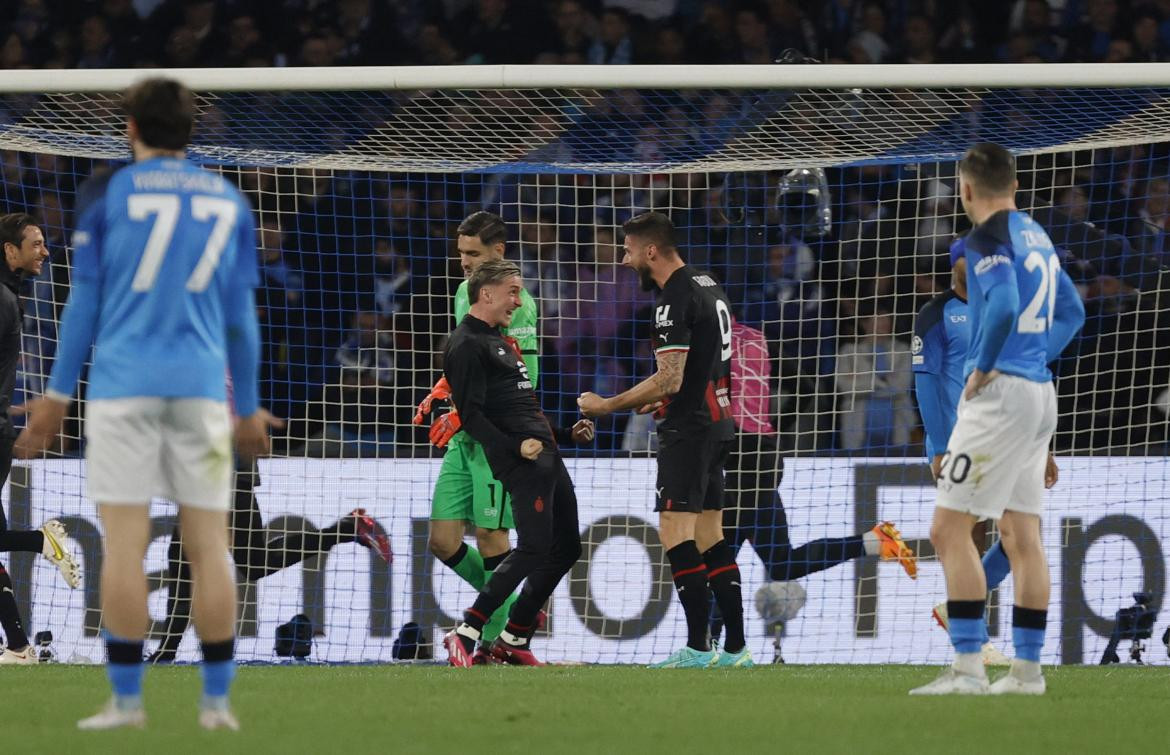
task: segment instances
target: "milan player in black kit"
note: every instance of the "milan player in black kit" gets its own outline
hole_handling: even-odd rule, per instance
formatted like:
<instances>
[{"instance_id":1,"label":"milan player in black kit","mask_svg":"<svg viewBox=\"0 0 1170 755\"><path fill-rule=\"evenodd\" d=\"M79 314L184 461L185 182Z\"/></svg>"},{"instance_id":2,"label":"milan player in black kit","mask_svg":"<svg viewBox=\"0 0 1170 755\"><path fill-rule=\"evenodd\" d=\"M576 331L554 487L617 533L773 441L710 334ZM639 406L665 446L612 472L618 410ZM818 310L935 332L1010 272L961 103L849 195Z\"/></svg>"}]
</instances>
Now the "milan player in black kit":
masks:
<instances>
[{"instance_id":1,"label":"milan player in black kit","mask_svg":"<svg viewBox=\"0 0 1170 755\"><path fill-rule=\"evenodd\" d=\"M517 343L501 335L498 327L510 325L513 312L521 306L520 268L504 259L482 263L468 278L469 313L451 334L444 356L444 371L464 431L483 446L491 470L511 498L518 544L494 571L460 625L443 639L452 666L469 667L484 624L523 581L524 585L509 614L507 624L487 653L491 661L516 665L540 665L529 646L540 609L582 553L575 490L557 447L557 440L581 442L593 439L593 422L582 419L569 430L553 431L541 409Z\"/></svg>"},{"instance_id":2,"label":"milan player in black kit","mask_svg":"<svg viewBox=\"0 0 1170 755\"><path fill-rule=\"evenodd\" d=\"M732 318L727 297L713 278L686 264L679 256L670 219L662 213L646 212L625 222L625 265L639 273L644 290L660 289L655 312L654 341L657 363L656 373L621 395L606 399L587 391L577 401L584 416L593 417L633 409L665 413L657 431L659 441L656 508L660 516L660 534L688 625L688 644L655 666L664 668L754 665L745 644L740 576L731 547L725 542L722 523L724 464L735 435L730 400ZM712 592L725 621L726 641L721 652L711 650L707 637L707 616Z\"/></svg>"}]
</instances>

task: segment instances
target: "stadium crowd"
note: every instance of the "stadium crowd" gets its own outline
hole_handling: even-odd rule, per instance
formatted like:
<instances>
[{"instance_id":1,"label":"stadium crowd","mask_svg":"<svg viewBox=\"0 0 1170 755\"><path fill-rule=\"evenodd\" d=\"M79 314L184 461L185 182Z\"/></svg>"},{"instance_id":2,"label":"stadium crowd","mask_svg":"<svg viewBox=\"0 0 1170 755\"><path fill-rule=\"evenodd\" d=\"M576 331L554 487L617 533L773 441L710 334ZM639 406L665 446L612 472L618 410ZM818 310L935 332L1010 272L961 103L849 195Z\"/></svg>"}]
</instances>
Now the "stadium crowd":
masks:
<instances>
[{"instance_id":1,"label":"stadium crowd","mask_svg":"<svg viewBox=\"0 0 1170 755\"><path fill-rule=\"evenodd\" d=\"M953 164L924 163L852 167L827 171L833 226L824 234L782 201L779 173L578 176L564 174L504 175L397 174L279 169L227 169L257 206L261 249L264 401L291 422L283 452L317 455L388 455L418 453L426 438L408 424L414 405L434 378L455 287L463 277L452 254L455 225L475 208L499 208L514 230L509 248L542 307L541 393L551 416L570 415L581 390L614 393L651 370L649 302L630 273L614 266L622 254L614 228L642 208L667 209L682 232L686 256L723 279L739 319L766 332L775 360L777 422L787 450L914 453L920 438L905 365L914 313L947 284L946 249L967 224L956 204ZM40 0L8 1L1 67L56 67L522 63L769 63L789 47L831 62L880 63L1162 60L1170 40L1170 2L1004 0L979 2L700 2L693 0L390 2L105 1L83 3L75 25L57 23L61 4ZM1160 297L1170 210L1166 144L1023 158L1021 203L1048 229L1077 281L1090 315L1085 329L1061 365L1062 449L1141 454L1162 448L1170 368ZM0 184L6 211L28 210L41 220L56 263L30 289L22 388L37 394L53 352L56 319L68 289L67 237L75 195L102 162L46 154L6 152L0 156ZM717 143L744 104L720 96L668 104L671 124L684 123L689 146ZM651 160L664 141L651 106L627 99L607 105L624 116L639 110L635 156ZM601 448L641 450L651 437L646 425L620 417L598 426ZM584 151L596 147L564 138L557 148ZM600 114L590 128L605 134Z\"/></svg>"},{"instance_id":2,"label":"stadium crowd","mask_svg":"<svg viewBox=\"0 0 1170 755\"><path fill-rule=\"evenodd\" d=\"M460 64L769 63L788 47L829 62L874 63L1125 61L1165 61L1170 47L1170 4L1162 0L966 0L559 0L43 0L7 0L2 4L6 26L0 51L0 68L40 67L65 68L332 65Z\"/></svg>"}]
</instances>

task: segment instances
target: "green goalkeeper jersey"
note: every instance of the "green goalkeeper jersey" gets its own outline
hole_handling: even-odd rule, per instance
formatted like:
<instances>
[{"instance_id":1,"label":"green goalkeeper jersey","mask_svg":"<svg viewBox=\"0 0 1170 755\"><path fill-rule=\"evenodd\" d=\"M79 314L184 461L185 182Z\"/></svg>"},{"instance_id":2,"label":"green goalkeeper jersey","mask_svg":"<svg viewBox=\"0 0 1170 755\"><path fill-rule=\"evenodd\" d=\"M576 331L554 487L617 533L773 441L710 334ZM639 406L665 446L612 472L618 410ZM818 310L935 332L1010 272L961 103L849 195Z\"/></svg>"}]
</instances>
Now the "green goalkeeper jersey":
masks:
<instances>
[{"instance_id":1,"label":"green goalkeeper jersey","mask_svg":"<svg viewBox=\"0 0 1170 755\"><path fill-rule=\"evenodd\" d=\"M502 334L513 338L517 341L531 381L535 389L538 383L539 371L538 366L537 315L537 306L535 301L526 289L521 289L521 307L514 312L511 326L501 328ZM469 312L470 306L468 291L468 283L465 279L456 290L454 305L455 323L457 326ZM452 439L451 443L475 443L466 432L459 432Z\"/></svg>"}]
</instances>

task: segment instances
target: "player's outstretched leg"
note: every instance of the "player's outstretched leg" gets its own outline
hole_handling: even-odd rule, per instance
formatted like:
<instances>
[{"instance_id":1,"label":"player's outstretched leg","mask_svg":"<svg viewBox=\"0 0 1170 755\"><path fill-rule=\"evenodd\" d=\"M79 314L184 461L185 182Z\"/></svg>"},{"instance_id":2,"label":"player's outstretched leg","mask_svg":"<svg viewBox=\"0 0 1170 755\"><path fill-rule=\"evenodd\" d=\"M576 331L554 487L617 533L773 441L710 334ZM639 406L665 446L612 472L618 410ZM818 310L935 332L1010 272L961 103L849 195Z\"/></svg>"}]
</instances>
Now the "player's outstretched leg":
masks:
<instances>
[{"instance_id":1,"label":"player's outstretched leg","mask_svg":"<svg viewBox=\"0 0 1170 755\"><path fill-rule=\"evenodd\" d=\"M906 544L895 525L891 522L882 522L863 535L867 554L873 554L874 549L883 561L897 561L912 580L917 578L917 556Z\"/></svg>"},{"instance_id":2,"label":"player's outstretched leg","mask_svg":"<svg viewBox=\"0 0 1170 755\"><path fill-rule=\"evenodd\" d=\"M57 567L62 577L71 589L77 589L81 583L81 571L78 563L65 546L66 531L64 526L59 520L53 519L42 525L39 530L43 538L41 554Z\"/></svg>"}]
</instances>

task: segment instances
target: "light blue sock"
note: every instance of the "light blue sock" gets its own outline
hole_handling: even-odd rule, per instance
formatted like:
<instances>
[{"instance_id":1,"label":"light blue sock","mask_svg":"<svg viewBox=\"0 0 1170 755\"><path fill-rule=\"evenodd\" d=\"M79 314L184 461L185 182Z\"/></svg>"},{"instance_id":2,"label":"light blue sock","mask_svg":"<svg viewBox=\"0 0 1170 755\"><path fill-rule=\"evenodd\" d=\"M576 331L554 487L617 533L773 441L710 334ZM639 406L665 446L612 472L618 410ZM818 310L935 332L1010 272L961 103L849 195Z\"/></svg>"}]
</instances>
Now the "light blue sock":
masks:
<instances>
[{"instance_id":1,"label":"light blue sock","mask_svg":"<svg viewBox=\"0 0 1170 755\"><path fill-rule=\"evenodd\" d=\"M226 698L235 675L235 663L233 659L228 661L204 662L202 666L203 694L205 698Z\"/></svg>"},{"instance_id":2,"label":"light blue sock","mask_svg":"<svg viewBox=\"0 0 1170 755\"><path fill-rule=\"evenodd\" d=\"M981 559L985 573L988 591L995 589L1006 577L1010 572L1010 562L1003 549L1002 542L997 540Z\"/></svg>"},{"instance_id":3,"label":"light blue sock","mask_svg":"<svg viewBox=\"0 0 1170 755\"><path fill-rule=\"evenodd\" d=\"M1024 661L1039 663L1041 651L1044 643L1045 629L1047 621L1047 609L1030 609L1017 606L1013 607L1013 619L1012 636L1017 658Z\"/></svg>"},{"instance_id":4,"label":"light blue sock","mask_svg":"<svg viewBox=\"0 0 1170 755\"><path fill-rule=\"evenodd\" d=\"M145 667L143 661L143 640L128 640L117 637L108 632L104 632L107 651L107 674L118 706L124 708L141 706L142 684Z\"/></svg>"},{"instance_id":5,"label":"light blue sock","mask_svg":"<svg viewBox=\"0 0 1170 755\"><path fill-rule=\"evenodd\" d=\"M1017 657L1023 660L1040 663L1040 656L1044 641L1045 630L1020 627L1012 627L1013 642Z\"/></svg>"},{"instance_id":6,"label":"light blue sock","mask_svg":"<svg viewBox=\"0 0 1170 755\"><path fill-rule=\"evenodd\" d=\"M953 618L949 619L950 636L952 643L958 653L978 653L987 641L987 632L986 623L983 618L973 619Z\"/></svg>"},{"instance_id":7,"label":"light blue sock","mask_svg":"<svg viewBox=\"0 0 1170 755\"><path fill-rule=\"evenodd\" d=\"M109 663L107 667L107 672L114 694L119 697L130 698L141 698L144 663L132 664Z\"/></svg>"}]
</instances>

